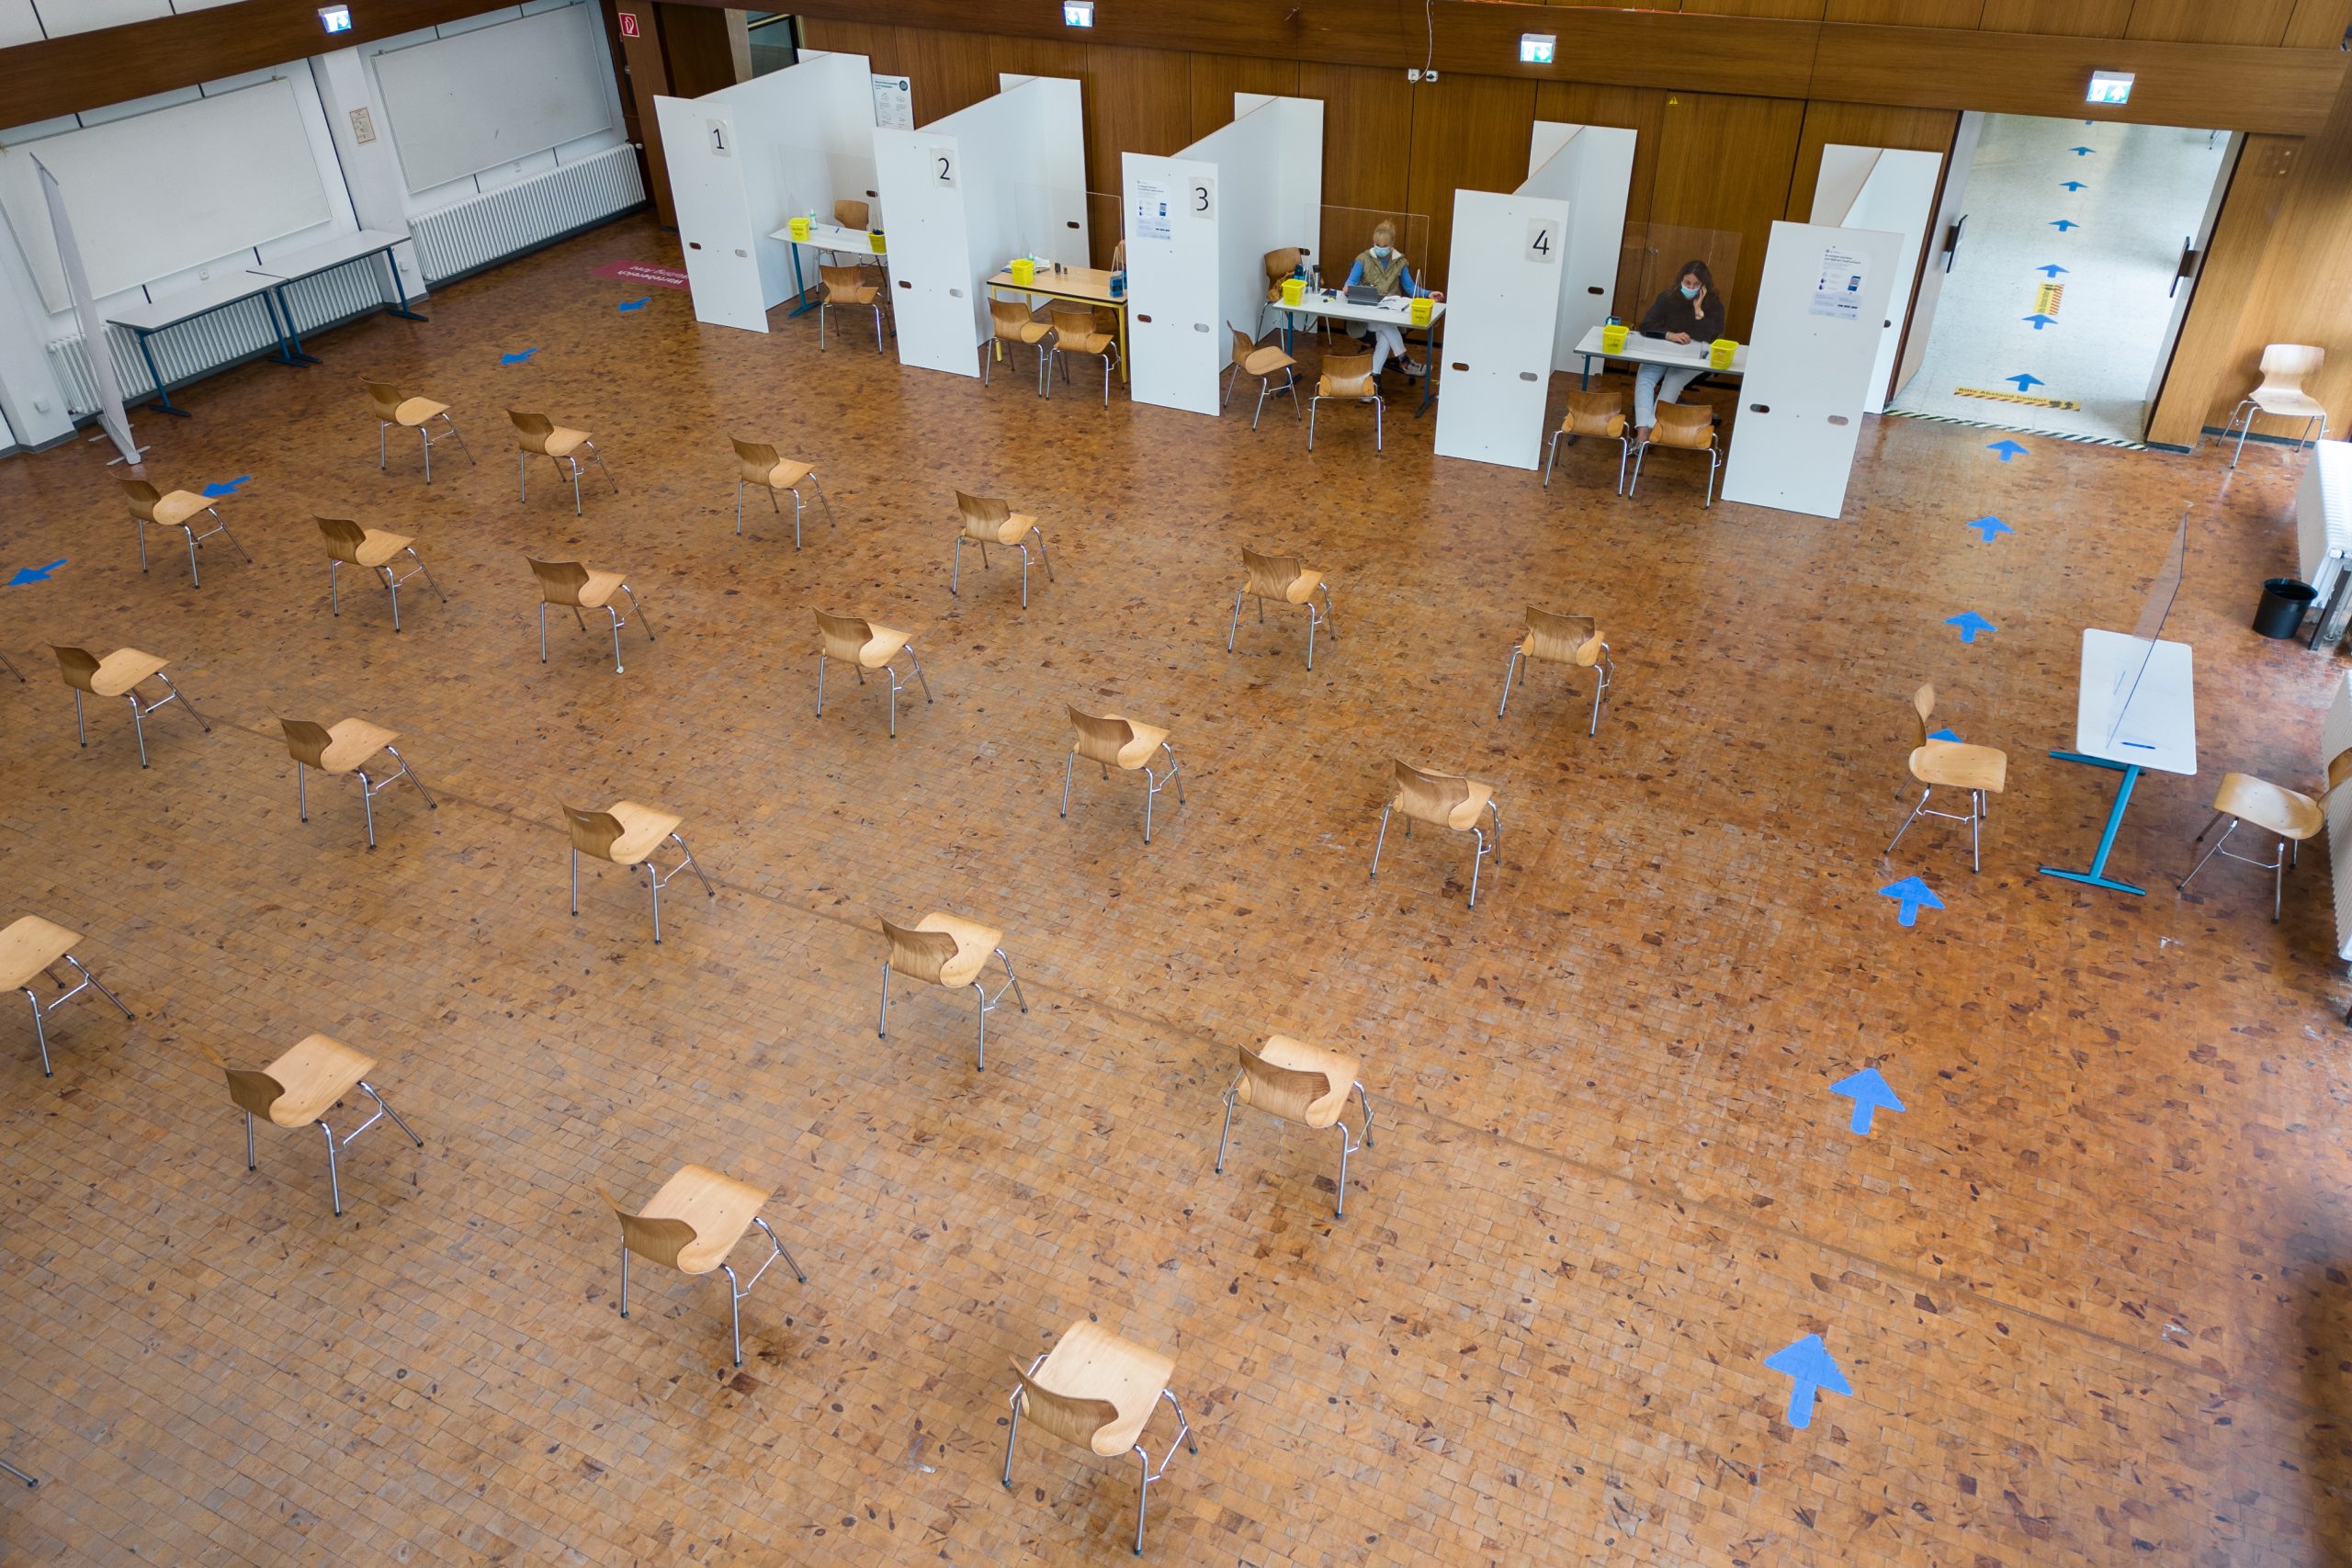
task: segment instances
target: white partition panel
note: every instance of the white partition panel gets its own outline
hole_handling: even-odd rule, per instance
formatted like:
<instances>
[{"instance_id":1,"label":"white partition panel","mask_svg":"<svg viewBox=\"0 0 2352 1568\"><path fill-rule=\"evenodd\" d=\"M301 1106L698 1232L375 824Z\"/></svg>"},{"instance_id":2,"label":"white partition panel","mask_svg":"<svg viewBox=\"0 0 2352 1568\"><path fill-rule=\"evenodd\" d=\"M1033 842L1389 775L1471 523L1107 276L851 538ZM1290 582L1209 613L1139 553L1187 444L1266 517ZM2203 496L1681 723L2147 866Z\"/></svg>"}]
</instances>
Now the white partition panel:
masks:
<instances>
[{"instance_id":1,"label":"white partition panel","mask_svg":"<svg viewBox=\"0 0 2352 1568\"><path fill-rule=\"evenodd\" d=\"M1832 143L1825 146L1811 218L1815 223L1897 233L1902 243L1887 307L1882 344L1865 410L1872 413L1883 412L1918 274L1918 263L1931 218L1943 159L1939 153Z\"/></svg>"},{"instance_id":2,"label":"white partition panel","mask_svg":"<svg viewBox=\"0 0 2352 1568\"><path fill-rule=\"evenodd\" d=\"M1536 121L1532 130L1529 177L1519 186L1520 195L1552 197L1568 203L1567 243L1558 278L1560 294L1553 368L1579 369L1583 362L1571 351L1591 328L1601 324L1609 315L1620 259L1637 134L1629 129Z\"/></svg>"},{"instance_id":3,"label":"white partition panel","mask_svg":"<svg viewBox=\"0 0 2352 1568\"><path fill-rule=\"evenodd\" d=\"M700 321L764 333L768 331L760 264L753 248L753 229L748 209L735 119L720 104L656 96L654 103L667 164L695 318Z\"/></svg>"},{"instance_id":4,"label":"white partition panel","mask_svg":"<svg viewBox=\"0 0 2352 1568\"><path fill-rule=\"evenodd\" d=\"M1220 328L1221 299L1219 216L1224 196L1220 166L1210 162L1127 153L1123 155L1123 223L1127 247L1131 395L1134 400L1212 415L1217 412L1218 374L1229 340ZM1204 181L1210 195L1204 211L1196 203Z\"/></svg>"},{"instance_id":5,"label":"white partition panel","mask_svg":"<svg viewBox=\"0 0 2352 1568\"><path fill-rule=\"evenodd\" d=\"M1439 455L1532 469L1538 466L1544 434L1570 209L1566 202L1548 197L1456 189L1451 252L1452 276L1442 330L1442 374L1433 449Z\"/></svg>"},{"instance_id":6,"label":"white partition panel","mask_svg":"<svg viewBox=\"0 0 2352 1568\"><path fill-rule=\"evenodd\" d=\"M1839 516L1883 333L1883 323L1902 244L1895 233L1779 221L1774 224L1756 304L1755 323L1723 488L1724 499L1827 517Z\"/></svg>"},{"instance_id":7,"label":"white partition panel","mask_svg":"<svg viewBox=\"0 0 2352 1568\"><path fill-rule=\"evenodd\" d=\"M910 131L877 130L875 136L878 185L889 211L890 271L899 355L902 363L967 376L978 376L976 312L984 317L971 265L966 224L965 169L960 139L928 129Z\"/></svg>"}]
</instances>

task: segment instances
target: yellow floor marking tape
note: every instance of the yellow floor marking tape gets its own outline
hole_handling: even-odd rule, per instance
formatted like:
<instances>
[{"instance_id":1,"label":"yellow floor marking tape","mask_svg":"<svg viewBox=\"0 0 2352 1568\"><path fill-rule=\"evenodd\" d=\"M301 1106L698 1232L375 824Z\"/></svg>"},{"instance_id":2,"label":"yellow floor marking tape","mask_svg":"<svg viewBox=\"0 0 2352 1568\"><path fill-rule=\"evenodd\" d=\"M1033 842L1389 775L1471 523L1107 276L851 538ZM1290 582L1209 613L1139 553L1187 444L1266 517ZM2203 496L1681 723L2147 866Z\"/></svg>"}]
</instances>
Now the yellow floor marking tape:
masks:
<instances>
[{"instance_id":1,"label":"yellow floor marking tape","mask_svg":"<svg viewBox=\"0 0 2352 1568\"><path fill-rule=\"evenodd\" d=\"M2019 393L1961 387L1954 389L1958 396L2055 410L2080 410L2081 404L2075 400L2037 397Z\"/></svg>"},{"instance_id":2,"label":"yellow floor marking tape","mask_svg":"<svg viewBox=\"0 0 2352 1568\"><path fill-rule=\"evenodd\" d=\"M2053 315L2057 313L2062 302L2064 286L2054 282L2047 282L2038 287L2035 310L2037 313Z\"/></svg>"}]
</instances>

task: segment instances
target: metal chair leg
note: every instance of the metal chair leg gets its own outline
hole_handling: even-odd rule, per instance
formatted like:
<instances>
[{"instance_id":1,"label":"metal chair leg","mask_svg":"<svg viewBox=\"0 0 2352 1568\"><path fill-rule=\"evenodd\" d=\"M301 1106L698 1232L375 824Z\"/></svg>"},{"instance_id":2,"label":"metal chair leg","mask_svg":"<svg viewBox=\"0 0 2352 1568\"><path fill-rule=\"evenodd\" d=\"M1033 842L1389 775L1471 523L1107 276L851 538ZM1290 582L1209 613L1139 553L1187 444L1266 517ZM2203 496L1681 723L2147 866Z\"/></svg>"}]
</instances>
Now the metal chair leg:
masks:
<instances>
[{"instance_id":1,"label":"metal chair leg","mask_svg":"<svg viewBox=\"0 0 2352 1568\"><path fill-rule=\"evenodd\" d=\"M1523 642L1515 643L1507 670L1506 682L1498 710L1498 719L1506 712L1517 666L1521 660L1524 646Z\"/></svg>"},{"instance_id":2,"label":"metal chair leg","mask_svg":"<svg viewBox=\"0 0 2352 1568\"><path fill-rule=\"evenodd\" d=\"M888 997L888 986L890 975L890 965L887 958L882 964L882 985L877 1022L877 1038L887 1038L887 1014Z\"/></svg>"},{"instance_id":3,"label":"metal chair leg","mask_svg":"<svg viewBox=\"0 0 2352 1568\"><path fill-rule=\"evenodd\" d=\"M1215 1173L1221 1175L1223 1163L1227 1148L1236 1100L1234 1088L1229 1086L1224 1096L1225 1114L1219 1146L1214 1168Z\"/></svg>"},{"instance_id":4,"label":"metal chair leg","mask_svg":"<svg viewBox=\"0 0 2352 1568\"><path fill-rule=\"evenodd\" d=\"M339 1179L336 1140L330 1125L322 1119L318 1123L325 1136L330 1170L331 1196L334 1214L339 1218L341 1214Z\"/></svg>"},{"instance_id":5,"label":"metal chair leg","mask_svg":"<svg viewBox=\"0 0 2352 1568\"><path fill-rule=\"evenodd\" d=\"M2230 825L2205 853L2192 867L2190 872L2177 885L2177 890L2184 891L2188 884L2213 856L2221 852L2222 845L2240 824L2237 818L2231 818Z\"/></svg>"},{"instance_id":6,"label":"metal chair leg","mask_svg":"<svg viewBox=\"0 0 2352 1568\"><path fill-rule=\"evenodd\" d=\"M1385 842L1385 829L1388 824L1394 802L1384 808L1368 880L1376 879L1378 863Z\"/></svg>"},{"instance_id":7,"label":"metal chair leg","mask_svg":"<svg viewBox=\"0 0 2352 1568\"><path fill-rule=\"evenodd\" d=\"M1076 753L1075 748L1069 753L1066 761L1065 779L1065 786L1061 801L1059 815L1066 819L1070 788L1071 777Z\"/></svg>"}]
</instances>

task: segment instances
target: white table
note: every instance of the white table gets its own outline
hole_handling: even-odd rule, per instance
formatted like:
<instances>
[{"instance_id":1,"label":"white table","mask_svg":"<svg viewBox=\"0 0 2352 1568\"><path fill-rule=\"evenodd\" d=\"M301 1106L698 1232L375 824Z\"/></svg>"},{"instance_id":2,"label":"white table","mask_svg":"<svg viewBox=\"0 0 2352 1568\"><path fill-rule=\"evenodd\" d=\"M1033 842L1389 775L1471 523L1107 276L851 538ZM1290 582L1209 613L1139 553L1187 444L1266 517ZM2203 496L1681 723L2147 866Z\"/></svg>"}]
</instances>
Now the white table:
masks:
<instances>
[{"instance_id":1,"label":"white table","mask_svg":"<svg viewBox=\"0 0 2352 1568\"><path fill-rule=\"evenodd\" d=\"M279 280L247 271L226 272L194 287L153 300L112 309L105 320L133 332L155 388L154 410L186 419L189 412L172 403L162 374L149 344L150 337L172 327L257 297L261 299L279 344L279 361L298 365L272 297Z\"/></svg>"},{"instance_id":2,"label":"white table","mask_svg":"<svg viewBox=\"0 0 2352 1568\"><path fill-rule=\"evenodd\" d=\"M2051 751L2052 758L2120 772L2124 775L2114 798L2091 866L2086 872L2041 866L2043 874L2142 896L2145 889L2106 876L2107 863L2139 774L2148 768L2192 777L2197 771L2192 652L2188 644L2163 641L2149 643L2130 635L2091 628L2084 630L2079 679L2075 750Z\"/></svg>"},{"instance_id":3,"label":"white table","mask_svg":"<svg viewBox=\"0 0 2352 1568\"><path fill-rule=\"evenodd\" d=\"M820 251L854 254L862 260L869 255L888 268L887 250L875 245L870 231L831 223L810 221L807 240L794 240L788 224L771 232L770 237L787 243L795 276L797 299L800 301L790 314L795 316L815 307L808 300L797 248L803 244Z\"/></svg>"},{"instance_id":4,"label":"white table","mask_svg":"<svg viewBox=\"0 0 2352 1568\"><path fill-rule=\"evenodd\" d=\"M1717 375L1744 377L1748 345L1737 344L1728 369L1718 369L1708 363L1710 345L1704 343L1677 344L1667 339L1647 337L1629 328L1625 344L1616 353L1607 353L1602 347L1603 326L1590 328L1572 351L1584 358L1579 387L1588 389L1594 360L1619 360L1639 365L1655 364L1669 367L1697 369Z\"/></svg>"},{"instance_id":5,"label":"white table","mask_svg":"<svg viewBox=\"0 0 2352 1568\"><path fill-rule=\"evenodd\" d=\"M291 336L293 356L298 363L318 363L303 351L290 306L284 286L357 261L382 255L399 304L385 307L390 314L419 321L428 320L411 310L397 265L390 254L394 247L410 240L409 234L363 229L270 260L248 270L255 275L274 281L274 288L288 333Z\"/></svg>"},{"instance_id":6,"label":"white table","mask_svg":"<svg viewBox=\"0 0 2352 1568\"><path fill-rule=\"evenodd\" d=\"M1306 316L1396 327L1399 331L1428 330L1430 340L1430 353L1422 398L1417 413L1427 409L1435 397L1441 333L1436 330L1447 309L1443 301L1431 300L1431 315L1426 327L1417 327L1410 318L1411 300L1402 296L1388 296L1374 303L1357 303L1347 299L1342 290L1308 288L1297 306L1272 300L1269 306L1283 314L1286 350L1290 348L1295 317Z\"/></svg>"}]
</instances>

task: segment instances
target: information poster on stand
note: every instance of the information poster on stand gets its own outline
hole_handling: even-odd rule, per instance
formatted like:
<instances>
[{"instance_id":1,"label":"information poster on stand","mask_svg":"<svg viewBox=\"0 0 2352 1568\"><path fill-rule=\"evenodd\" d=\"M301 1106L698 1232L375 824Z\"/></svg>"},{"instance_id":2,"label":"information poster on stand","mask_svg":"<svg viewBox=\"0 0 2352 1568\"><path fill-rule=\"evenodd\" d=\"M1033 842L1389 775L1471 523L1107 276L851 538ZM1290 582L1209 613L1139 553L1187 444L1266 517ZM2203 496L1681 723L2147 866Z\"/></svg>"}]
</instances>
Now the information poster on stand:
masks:
<instances>
[{"instance_id":1,"label":"information poster on stand","mask_svg":"<svg viewBox=\"0 0 2352 1568\"><path fill-rule=\"evenodd\" d=\"M910 130L914 128L910 77L875 75L871 78L876 126L882 129Z\"/></svg>"},{"instance_id":2,"label":"information poster on stand","mask_svg":"<svg viewBox=\"0 0 2352 1568\"><path fill-rule=\"evenodd\" d=\"M1167 241L1173 238L1170 207L1170 191L1165 184L1139 177L1132 181L1135 209L1129 230L1132 239Z\"/></svg>"},{"instance_id":3,"label":"information poster on stand","mask_svg":"<svg viewBox=\"0 0 2352 1568\"><path fill-rule=\"evenodd\" d=\"M1866 269L1862 259L1832 246L1824 250L1822 265L1809 307L1811 315L1848 321L1858 320Z\"/></svg>"}]
</instances>

